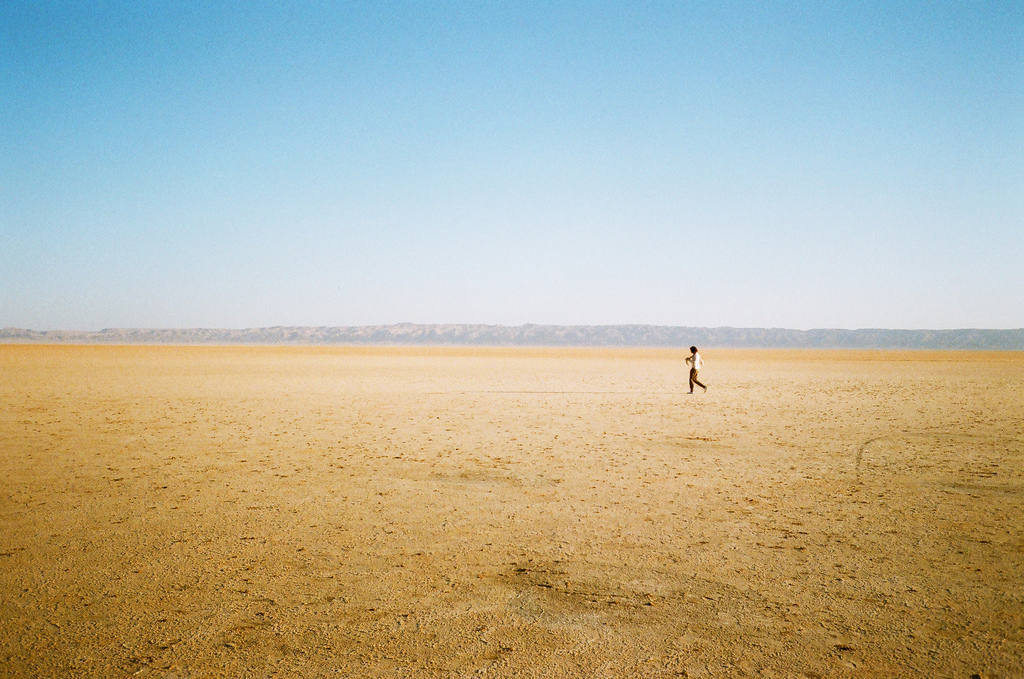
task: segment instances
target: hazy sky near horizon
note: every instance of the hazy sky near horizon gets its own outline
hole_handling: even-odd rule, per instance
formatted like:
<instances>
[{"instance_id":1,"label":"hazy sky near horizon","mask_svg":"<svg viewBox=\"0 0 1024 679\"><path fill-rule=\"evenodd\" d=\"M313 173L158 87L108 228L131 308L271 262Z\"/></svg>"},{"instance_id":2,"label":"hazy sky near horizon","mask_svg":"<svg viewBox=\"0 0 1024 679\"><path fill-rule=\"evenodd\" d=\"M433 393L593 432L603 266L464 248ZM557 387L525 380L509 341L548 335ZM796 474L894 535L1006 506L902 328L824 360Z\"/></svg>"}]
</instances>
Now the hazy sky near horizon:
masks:
<instances>
[{"instance_id":1,"label":"hazy sky near horizon","mask_svg":"<svg viewBox=\"0 0 1024 679\"><path fill-rule=\"evenodd\" d=\"M438 322L940 328L1024 327L1024 3L826 2L365 2L14 2L0 3L0 325L40 329L124 327L230 327Z\"/></svg>"}]
</instances>

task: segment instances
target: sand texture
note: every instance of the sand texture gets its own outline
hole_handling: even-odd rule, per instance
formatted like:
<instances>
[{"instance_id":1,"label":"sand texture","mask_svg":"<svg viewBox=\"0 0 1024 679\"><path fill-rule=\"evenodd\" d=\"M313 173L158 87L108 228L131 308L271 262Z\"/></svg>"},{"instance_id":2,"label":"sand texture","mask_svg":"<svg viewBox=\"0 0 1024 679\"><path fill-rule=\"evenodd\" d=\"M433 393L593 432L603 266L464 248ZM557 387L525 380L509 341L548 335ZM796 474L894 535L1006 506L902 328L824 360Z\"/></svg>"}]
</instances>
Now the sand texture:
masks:
<instances>
[{"instance_id":1,"label":"sand texture","mask_svg":"<svg viewBox=\"0 0 1024 679\"><path fill-rule=\"evenodd\" d=\"M688 396L683 351L49 346L3 345L0 353L0 677L389 677L1024 676L1024 353L704 351L709 392Z\"/></svg>"}]
</instances>

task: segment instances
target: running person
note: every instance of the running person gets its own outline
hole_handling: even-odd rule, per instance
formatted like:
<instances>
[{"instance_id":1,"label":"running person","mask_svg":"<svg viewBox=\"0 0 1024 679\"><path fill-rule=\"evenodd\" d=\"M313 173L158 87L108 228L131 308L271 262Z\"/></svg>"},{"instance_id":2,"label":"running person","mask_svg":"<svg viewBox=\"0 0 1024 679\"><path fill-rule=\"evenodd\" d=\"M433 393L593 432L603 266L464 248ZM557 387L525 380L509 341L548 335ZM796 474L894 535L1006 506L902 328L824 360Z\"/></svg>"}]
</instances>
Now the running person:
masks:
<instances>
[{"instance_id":1,"label":"running person","mask_svg":"<svg viewBox=\"0 0 1024 679\"><path fill-rule=\"evenodd\" d=\"M691 355L685 358L685 362L690 365L689 382L690 394L694 393L694 385L700 386L706 392L708 387L698 380L699 371L703 368L703 362L696 346L690 346Z\"/></svg>"}]
</instances>

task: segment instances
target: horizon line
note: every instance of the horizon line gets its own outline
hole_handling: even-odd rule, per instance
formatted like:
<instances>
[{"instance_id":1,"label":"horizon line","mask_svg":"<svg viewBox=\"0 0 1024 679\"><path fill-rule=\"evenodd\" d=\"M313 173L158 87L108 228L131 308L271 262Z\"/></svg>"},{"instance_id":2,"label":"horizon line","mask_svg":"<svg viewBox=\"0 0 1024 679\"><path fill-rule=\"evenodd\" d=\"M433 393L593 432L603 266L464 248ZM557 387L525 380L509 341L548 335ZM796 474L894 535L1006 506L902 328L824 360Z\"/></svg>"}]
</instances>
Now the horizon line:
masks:
<instances>
[{"instance_id":1,"label":"horizon line","mask_svg":"<svg viewBox=\"0 0 1024 679\"><path fill-rule=\"evenodd\" d=\"M370 328L462 326L467 327L514 328L658 328L704 330L778 330L794 332L835 331L853 332L870 331L915 332L990 331L1024 331L1024 326L1012 327L1000 327L960 326L943 328L931 327L893 327L873 326L851 327L823 326L804 328L781 326L707 325L684 325L649 323L537 323L529 322L516 324L473 322L419 322L402 321L389 323L341 324L289 324L234 326L206 326L194 325L172 326L109 326L94 330L71 328L60 328L42 329L17 326L0 326L2 332L16 331L34 333L99 333L117 331L231 331L293 329L347 329Z\"/></svg>"}]
</instances>

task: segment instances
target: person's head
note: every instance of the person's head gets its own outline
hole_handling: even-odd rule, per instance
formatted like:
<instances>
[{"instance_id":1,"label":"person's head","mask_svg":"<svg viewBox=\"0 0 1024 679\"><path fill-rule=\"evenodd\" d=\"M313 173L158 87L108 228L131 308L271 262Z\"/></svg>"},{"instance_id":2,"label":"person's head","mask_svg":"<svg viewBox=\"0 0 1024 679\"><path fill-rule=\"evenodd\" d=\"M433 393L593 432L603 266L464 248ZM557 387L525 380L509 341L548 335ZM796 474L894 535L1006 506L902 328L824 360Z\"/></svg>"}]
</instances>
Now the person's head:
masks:
<instances>
[{"instance_id":1,"label":"person's head","mask_svg":"<svg viewBox=\"0 0 1024 679\"><path fill-rule=\"evenodd\" d=\"M690 349L691 353L697 353L697 351L698 351L696 346L691 346Z\"/></svg>"}]
</instances>

